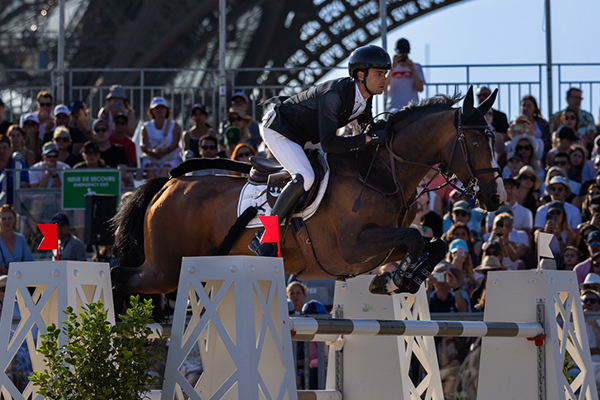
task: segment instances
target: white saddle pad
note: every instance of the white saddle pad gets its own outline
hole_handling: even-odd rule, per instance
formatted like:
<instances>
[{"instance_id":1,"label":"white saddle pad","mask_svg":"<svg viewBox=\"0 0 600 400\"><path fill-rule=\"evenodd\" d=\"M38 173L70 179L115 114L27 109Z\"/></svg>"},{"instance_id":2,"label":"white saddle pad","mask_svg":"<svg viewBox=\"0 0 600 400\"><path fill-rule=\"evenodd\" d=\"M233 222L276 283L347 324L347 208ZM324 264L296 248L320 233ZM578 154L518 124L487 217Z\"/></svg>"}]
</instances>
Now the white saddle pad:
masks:
<instances>
[{"instance_id":1,"label":"white saddle pad","mask_svg":"<svg viewBox=\"0 0 600 400\"><path fill-rule=\"evenodd\" d=\"M271 215L271 208L267 201L267 184L256 185L248 182L243 188L240 194L237 211L238 218L248 207L253 206L258 208L258 214L247 226L247 228L257 228L263 226L258 217ZM325 170L324 176L320 184L316 199L306 208L300 212L294 214L294 217L300 217L305 220L311 217L317 210L324 196L328 184L330 173L326 158L326 154L320 151L319 163Z\"/></svg>"}]
</instances>

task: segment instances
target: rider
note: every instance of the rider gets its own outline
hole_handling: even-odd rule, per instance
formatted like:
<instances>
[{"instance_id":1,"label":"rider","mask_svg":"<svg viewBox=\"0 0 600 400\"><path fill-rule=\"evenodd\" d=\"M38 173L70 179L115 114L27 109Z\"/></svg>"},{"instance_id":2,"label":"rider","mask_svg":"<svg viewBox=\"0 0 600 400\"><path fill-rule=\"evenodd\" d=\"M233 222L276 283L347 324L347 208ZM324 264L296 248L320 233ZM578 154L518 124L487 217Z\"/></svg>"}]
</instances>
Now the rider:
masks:
<instances>
[{"instance_id":1,"label":"rider","mask_svg":"<svg viewBox=\"0 0 600 400\"><path fill-rule=\"evenodd\" d=\"M363 150L366 146L384 143L388 138L387 131L379 131L347 137L336 136L336 131L355 119L361 124L369 123L372 119L371 107L374 95L382 94L386 87L386 74L391 68L391 58L383 48L373 45L359 47L350 55L348 67L350 77L325 82L286 99L282 98L271 99L266 102L273 102L277 105L263 117L262 137L273 155L290 174L292 179L283 189L272 210L271 215L278 215L280 224L303 194L310 189L314 182L315 176L309 161L304 151L304 145L309 141L316 145L319 141L324 152L340 153ZM276 250L271 243L260 243L261 234L257 234L248 247L260 256L273 256Z\"/></svg>"}]
</instances>

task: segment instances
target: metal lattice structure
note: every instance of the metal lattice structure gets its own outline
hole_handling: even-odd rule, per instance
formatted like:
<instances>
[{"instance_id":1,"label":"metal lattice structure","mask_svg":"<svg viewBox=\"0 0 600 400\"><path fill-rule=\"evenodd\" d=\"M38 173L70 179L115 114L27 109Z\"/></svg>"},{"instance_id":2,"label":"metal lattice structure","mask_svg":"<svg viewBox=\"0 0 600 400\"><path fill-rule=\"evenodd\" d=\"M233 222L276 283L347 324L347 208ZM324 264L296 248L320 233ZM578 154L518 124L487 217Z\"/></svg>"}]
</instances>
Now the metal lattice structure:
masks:
<instances>
[{"instance_id":1,"label":"metal lattice structure","mask_svg":"<svg viewBox=\"0 0 600 400\"><path fill-rule=\"evenodd\" d=\"M235 81L238 86L277 85L288 86L312 84L333 67L349 56L352 50L377 38L380 30L379 4L378 0L320 0L292 2L275 0L227 0L227 33L226 68L236 71ZM102 1L66 0L66 46L65 55L67 68L188 68L212 70L218 69L218 19L219 15L218 0L193 1L187 0L106 0ZM58 21L58 0L0 0L0 68L54 68L56 64ZM461 0L387 0L387 21L389 30ZM216 86L216 74L195 70L184 72L167 72L147 75L145 84L162 85L175 82L179 85ZM77 74L75 85L136 84L140 77L137 73L92 71ZM48 77L24 71L1 74L0 86L17 86L21 83L47 85Z\"/></svg>"}]
</instances>

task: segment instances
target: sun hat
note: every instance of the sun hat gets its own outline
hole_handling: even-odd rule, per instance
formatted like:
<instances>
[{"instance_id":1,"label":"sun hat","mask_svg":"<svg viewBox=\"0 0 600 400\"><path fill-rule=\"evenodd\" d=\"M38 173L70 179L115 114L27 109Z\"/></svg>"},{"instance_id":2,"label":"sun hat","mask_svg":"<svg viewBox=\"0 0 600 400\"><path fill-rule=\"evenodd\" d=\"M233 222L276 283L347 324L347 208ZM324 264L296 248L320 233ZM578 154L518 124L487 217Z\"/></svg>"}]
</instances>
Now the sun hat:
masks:
<instances>
[{"instance_id":1,"label":"sun hat","mask_svg":"<svg viewBox=\"0 0 600 400\"><path fill-rule=\"evenodd\" d=\"M517 151L516 149L520 140L527 140L530 144L532 148L532 151L534 155L537 153L537 143L533 137L527 134L521 134L516 136L511 139L511 149L512 153Z\"/></svg>"},{"instance_id":2,"label":"sun hat","mask_svg":"<svg viewBox=\"0 0 600 400\"><path fill-rule=\"evenodd\" d=\"M598 274L594 273L588 273L585 278L583 283L579 285L580 289L581 290L592 289L596 289L596 290L600 289L600 277ZM595 253L598 254L600 253Z\"/></svg>"},{"instance_id":3,"label":"sun hat","mask_svg":"<svg viewBox=\"0 0 600 400\"><path fill-rule=\"evenodd\" d=\"M495 256L484 256L480 265L474 269L477 271L481 271L500 270L505 270L508 268L504 266L503 266L499 258Z\"/></svg>"}]
</instances>

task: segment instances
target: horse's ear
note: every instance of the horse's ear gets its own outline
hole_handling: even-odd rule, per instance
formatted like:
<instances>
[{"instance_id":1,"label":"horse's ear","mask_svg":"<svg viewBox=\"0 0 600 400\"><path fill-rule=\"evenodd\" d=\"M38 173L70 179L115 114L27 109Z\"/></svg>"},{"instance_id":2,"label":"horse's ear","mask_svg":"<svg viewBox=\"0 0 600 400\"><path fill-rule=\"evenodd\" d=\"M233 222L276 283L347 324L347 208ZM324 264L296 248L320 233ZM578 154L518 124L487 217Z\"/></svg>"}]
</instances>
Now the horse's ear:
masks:
<instances>
[{"instance_id":1,"label":"horse's ear","mask_svg":"<svg viewBox=\"0 0 600 400\"><path fill-rule=\"evenodd\" d=\"M495 101L498 91L497 87L490 96L483 102L478 106L478 109L481 113L485 115L489 110L492 106Z\"/></svg>"},{"instance_id":2,"label":"horse's ear","mask_svg":"<svg viewBox=\"0 0 600 400\"><path fill-rule=\"evenodd\" d=\"M472 115L474 110L473 106L474 102L473 91L473 86L470 86L468 91L464 98L462 109L462 114L464 117L468 117Z\"/></svg>"}]
</instances>

